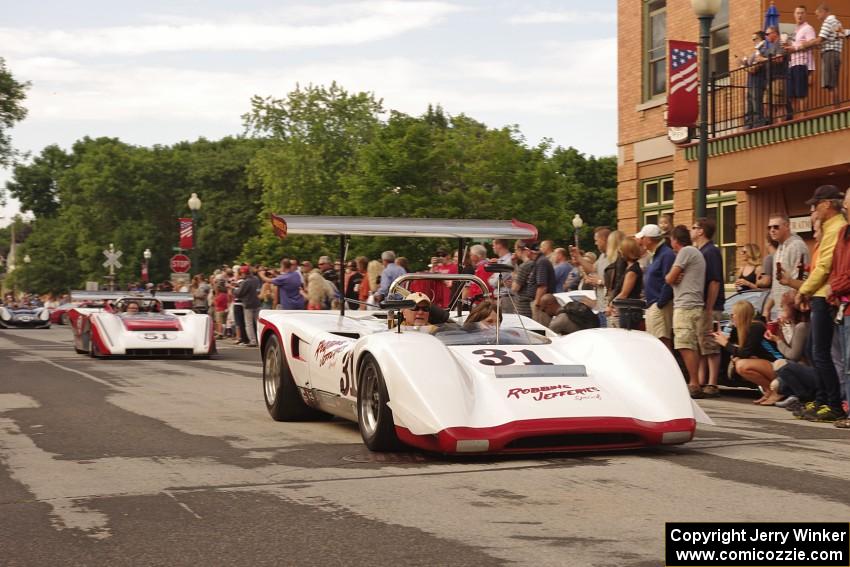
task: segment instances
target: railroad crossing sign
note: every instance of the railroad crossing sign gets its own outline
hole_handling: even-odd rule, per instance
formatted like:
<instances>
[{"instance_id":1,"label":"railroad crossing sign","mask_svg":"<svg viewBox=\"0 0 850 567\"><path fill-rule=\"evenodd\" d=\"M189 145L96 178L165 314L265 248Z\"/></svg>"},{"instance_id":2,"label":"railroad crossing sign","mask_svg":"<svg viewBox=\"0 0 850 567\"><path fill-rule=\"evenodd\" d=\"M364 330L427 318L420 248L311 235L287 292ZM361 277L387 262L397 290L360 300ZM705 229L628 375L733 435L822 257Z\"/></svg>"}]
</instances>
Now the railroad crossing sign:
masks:
<instances>
[{"instance_id":1,"label":"railroad crossing sign","mask_svg":"<svg viewBox=\"0 0 850 567\"><path fill-rule=\"evenodd\" d=\"M122 255L122 251L118 250L116 251L112 243L110 243L108 250L103 250L103 254L106 256L107 260L103 264L104 267L108 267L110 270L110 275L114 275L114 269L116 268L120 269L122 265L119 260Z\"/></svg>"}]
</instances>

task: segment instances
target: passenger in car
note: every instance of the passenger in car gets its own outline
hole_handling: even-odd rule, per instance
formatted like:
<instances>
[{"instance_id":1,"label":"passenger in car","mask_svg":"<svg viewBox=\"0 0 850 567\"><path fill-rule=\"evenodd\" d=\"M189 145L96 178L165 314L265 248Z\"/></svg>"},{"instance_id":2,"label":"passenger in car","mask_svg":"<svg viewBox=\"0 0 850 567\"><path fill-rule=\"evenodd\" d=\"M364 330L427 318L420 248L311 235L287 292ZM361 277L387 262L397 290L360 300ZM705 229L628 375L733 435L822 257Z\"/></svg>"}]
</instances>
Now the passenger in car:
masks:
<instances>
[{"instance_id":1,"label":"passenger in car","mask_svg":"<svg viewBox=\"0 0 850 567\"><path fill-rule=\"evenodd\" d=\"M497 305L495 300L487 299L481 302L472 309L464 322L463 326L464 330L474 330L482 327L489 328L495 327L498 321L500 324L502 319L501 312L497 312Z\"/></svg>"},{"instance_id":2,"label":"passenger in car","mask_svg":"<svg viewBox=\"0 0 850 567\"><path fill-rule=\"evenodd\" d=\"M125 310L127 314L136 314L140 312L140 307L138 303L134 301L131 301L126 304Z\"/></svg>"}]
</instances>

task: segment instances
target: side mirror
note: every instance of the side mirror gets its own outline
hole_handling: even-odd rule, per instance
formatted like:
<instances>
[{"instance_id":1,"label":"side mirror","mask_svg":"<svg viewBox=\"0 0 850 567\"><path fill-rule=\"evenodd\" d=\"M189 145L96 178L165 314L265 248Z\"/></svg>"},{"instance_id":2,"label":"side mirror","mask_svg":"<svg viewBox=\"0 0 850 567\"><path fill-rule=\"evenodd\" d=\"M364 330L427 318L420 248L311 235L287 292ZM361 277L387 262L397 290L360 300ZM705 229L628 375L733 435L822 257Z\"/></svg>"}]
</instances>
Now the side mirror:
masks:
<instances>
[{"instance_id":1,"label":"side mirror","mask_svg":"<svg viewBox=\"0 0 850 567\"><path fill-rule=\"evenodd\" d=\"M379 307L386 310L397 310L414 308L416 306L416 302L409 300L387 300L380 302Z\"/></svg>"},{"instance_id":2,"label":"side mirror","mask_svg":"<svg viewBox=\"0 0 850 567\"><path fill-rule=\"evenodd\" d=\"M509 273L513 271L514 267L506 264L494 263L489 263L484 266L485 272L492 273Z\"/></svg>"}]
</instances>

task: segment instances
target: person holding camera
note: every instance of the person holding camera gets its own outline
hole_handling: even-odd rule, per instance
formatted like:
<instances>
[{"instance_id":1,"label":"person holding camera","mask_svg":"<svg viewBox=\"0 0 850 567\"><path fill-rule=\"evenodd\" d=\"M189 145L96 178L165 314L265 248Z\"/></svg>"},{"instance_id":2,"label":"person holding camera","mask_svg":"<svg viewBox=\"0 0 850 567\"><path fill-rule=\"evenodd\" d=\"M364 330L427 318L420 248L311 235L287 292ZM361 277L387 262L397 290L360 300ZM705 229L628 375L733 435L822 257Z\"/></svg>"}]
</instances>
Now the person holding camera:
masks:
<instances>
[{"instance_id":1,"label":"person holding camera","mask_svg":"<svg viewBox=\"0 0 850 567\"><path fill-rule=\"evenodd\" d=\"M782 356L765 342L765 324L754 318L755 312L753 305L747 301L739 301L734 305L731 316L733 327L730 335L717 331L712 333L714 341L728 352L732 357L732 364L738 375L762 388L763 396L752 403L760 405L771 405L781 400L781 396L771 389L771 382L777 377L772 364Z\"/></svg>"},{"instance_id":2,"label":"person holding camera","mask_svg":"<svg viewBox=\"0 0 850 567\"><path fill-rule=\"evenodd\" d=\"M289 259L285 258L280 263L281 269L279 275L273 277L270 272L260 273L260 279L273 285L277 286L278 294L277 309L296 310L305 309L305 299L301 292L302 290L302 277L298 270L298 264L293 262Z\"/></svg>"}]
</instances>

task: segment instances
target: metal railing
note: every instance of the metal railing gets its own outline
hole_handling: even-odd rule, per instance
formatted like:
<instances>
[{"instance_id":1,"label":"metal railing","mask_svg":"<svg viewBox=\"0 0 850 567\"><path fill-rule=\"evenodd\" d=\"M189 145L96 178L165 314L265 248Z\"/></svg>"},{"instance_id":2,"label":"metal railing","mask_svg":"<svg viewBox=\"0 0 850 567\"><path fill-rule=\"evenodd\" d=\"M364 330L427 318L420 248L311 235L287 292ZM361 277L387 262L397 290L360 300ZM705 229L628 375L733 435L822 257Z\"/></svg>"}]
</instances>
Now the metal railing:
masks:
<instances>
[{"instance_id":1,"label":"metal railing","mask_svg":"<svg viewBox=\"0 0 850 567\"><path fill-rule=\"evenodd\" d=\"M709 85L709 137L723 136L801 118L831 109L850 106L850 36L842 39L843 48L839 55L840 63L834 88L824 88L824 52L819 45L796 53L786 53L764 62L745 66L726 72L712 74ZM807 65L811 60L815 69L808 74L807 91L804 96L794 96L791 66Z\"/></svg>"}]
</instances>

